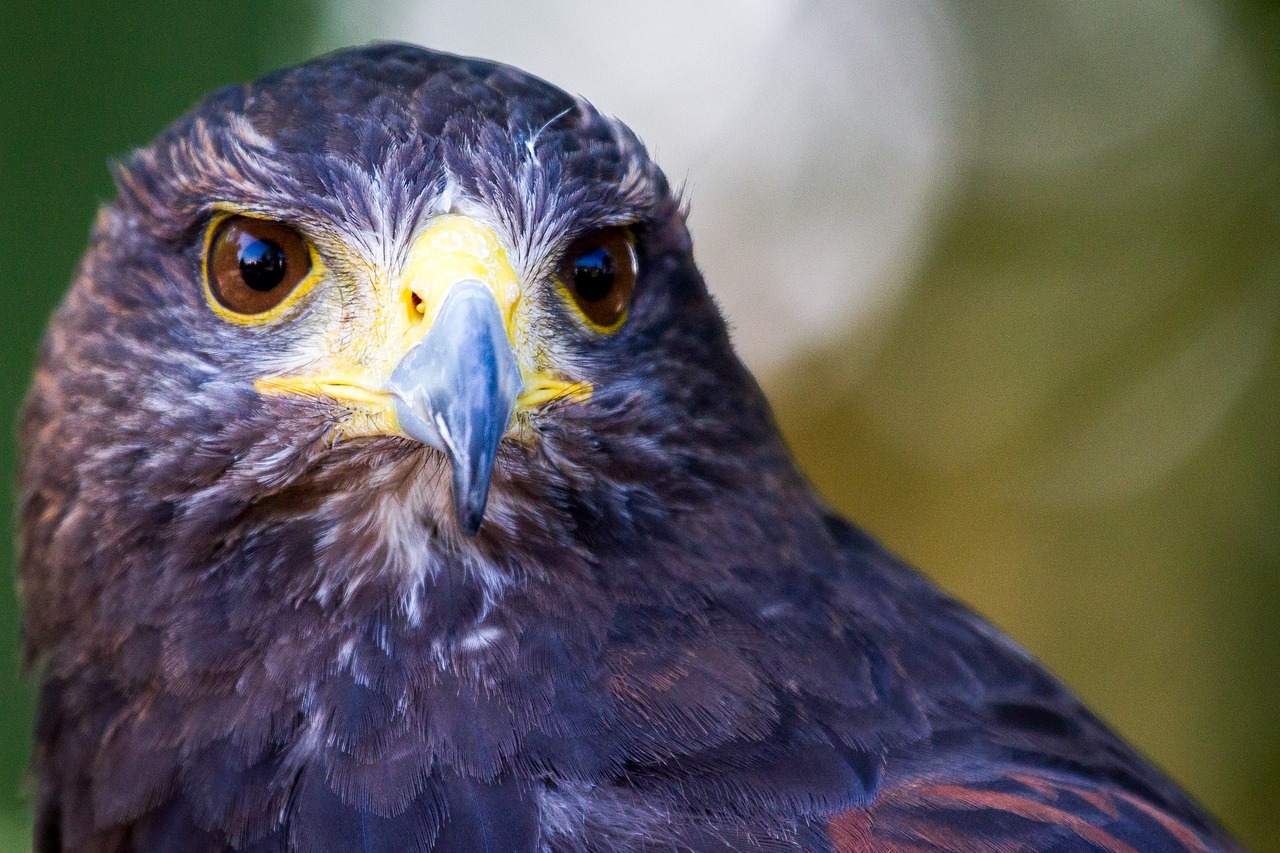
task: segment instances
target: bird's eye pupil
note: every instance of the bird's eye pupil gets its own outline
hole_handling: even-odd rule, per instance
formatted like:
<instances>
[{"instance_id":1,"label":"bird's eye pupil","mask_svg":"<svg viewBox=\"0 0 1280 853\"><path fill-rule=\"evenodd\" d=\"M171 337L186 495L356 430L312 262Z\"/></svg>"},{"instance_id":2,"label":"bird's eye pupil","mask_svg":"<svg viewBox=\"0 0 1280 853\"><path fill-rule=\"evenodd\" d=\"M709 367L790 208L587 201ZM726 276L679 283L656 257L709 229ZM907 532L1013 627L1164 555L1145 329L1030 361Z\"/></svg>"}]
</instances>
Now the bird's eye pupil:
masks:
<instances>
[{"instance_id":1,"label":"bird's eye pupil","mask_svg":"<svg viewBox=\"0 0 1280 853\"><path fill-rule=\"evenodd\" d=\"M213 222L208 237L205 273L209 296L220 307L234 315L261 315L282 304L307 277L311 267L311 256L307 242L297 230L280 221L244 216L231 216Z\"/></svg>"},{"instance_id":2,"label":"bird's eye pupil","mask_svg":"<svg viewBox=\"0 0 1280 853\"><path fill-rule=\"evenodd\" d=\"M244 283L253 290L260 292L267 292L278 286L284 279L287 269L287 258L280 246L270 240L258 239L247 243L241 247L239 254L239 269Z\"/></svg>"},{"instance_id":3,"label":"bird's eye pupil","mask_svg":"<svg viewBox=\"0 0 1280 853\"><path fill-rule=\"evenodd\" d=\"M564 255L559 272L560 280L583 317L599 331L614 331L623 320L631 303L638 271L634 239L631 230L625 227L607 227L582 235L570 245Z\"/></svg>"},{"instance_id":4,"label":"bird's eye pupil","mask_svg":"<svg viewBox=\"0 0 1280 853\"><path fill-rule=\"evenodd\" d=\"M573 266L573 285L577 295L582 300L590 303L597 302L608 296L614 285L615 277L615 265L613 256L607 248L599 247L576 257Z\"/></svg>"}]
</instances>

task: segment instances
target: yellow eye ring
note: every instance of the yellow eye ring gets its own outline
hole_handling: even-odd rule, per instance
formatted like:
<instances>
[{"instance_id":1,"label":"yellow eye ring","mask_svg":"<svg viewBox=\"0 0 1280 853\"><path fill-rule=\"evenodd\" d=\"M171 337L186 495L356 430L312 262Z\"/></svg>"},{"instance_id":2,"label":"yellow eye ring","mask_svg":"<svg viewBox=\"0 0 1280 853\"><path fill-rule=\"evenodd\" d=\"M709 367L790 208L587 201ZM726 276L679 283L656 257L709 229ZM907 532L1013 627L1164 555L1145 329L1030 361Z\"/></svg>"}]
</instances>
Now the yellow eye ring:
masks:
<instances>
[{"instance_id":1,"label":"yellow eye ring","mask_svg":"<svg viewBox=\"0 0 1280 853\"><path fill-rule=\"evenodd\" d=\"M211 308L223 318L238 325L253 326L270 323L286 313L325 275L325 269L312 243L294 228L278 220L230 211L214 216L205 234L203 272L205 297Z\"/></svg>"}]
</instances>

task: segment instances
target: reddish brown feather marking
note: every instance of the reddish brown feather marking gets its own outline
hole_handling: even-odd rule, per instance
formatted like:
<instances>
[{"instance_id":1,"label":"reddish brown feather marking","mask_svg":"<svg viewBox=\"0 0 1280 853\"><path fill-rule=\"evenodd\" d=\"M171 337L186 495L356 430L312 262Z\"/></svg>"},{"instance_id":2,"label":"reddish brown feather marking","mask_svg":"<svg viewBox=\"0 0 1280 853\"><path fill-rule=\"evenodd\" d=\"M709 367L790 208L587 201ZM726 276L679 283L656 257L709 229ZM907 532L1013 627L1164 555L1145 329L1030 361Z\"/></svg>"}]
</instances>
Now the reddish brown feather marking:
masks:
<instances>
[{"instance_id":1,"label":"reddish brown feather marking","mask_svg":"<svg viewBox=\"0 0 1280 853\"><path fill-rule=\"evenodd\" d=\"M1184 825L1158 809L1147 803L1132 797L1125 796L1126 800L1142 810L1159 823L1172 835L1192 853L1212 853L1211 849L1190 830Z\"/></svg>"},{"instance_id":2,"label":"reddish brown feather marking","mask_svg":"<svg viewBox=\"0 0 1280 853\"><path fill-rule=\"evenodd\" d=\"M851 810L832 816L827 822L827 835L834 853L890 853L922 853L917 847L874 841L872 830L872 818L869 812L861 810Z\"/></svg>"},{"instance_id":3,"label":"reddish brown feather marking","mask_svg":"<svg viewBox=\"0 0 1280 853\"><path fill-rule=\"evenodd\" d=\"M827 822L826 833L835 853L863 853L872 849L871 818L869 812L862 810L850 810L832 816Z\"/></svg>"},{"instance_id":4,"label":"reddish brown feather marking","mask_svg":"<svg viewBox=\"0 0 1280 853\"><path fill-rule=\"evenodd\" d=\"M1113 794L1101 791L1097 791L1050 780L1027 773L1015 773L1005 773L1006 777L1036 791L1049 800L1056 800L1062 792L1067 791L1077 796L1112 819L1118 819L1120 811Z\"/></svg>"},{"instance_id":5,"label":"reddish brown feather marking","mask_svg":"<svg viewBox=\"0 0 1280 853\"><path fill-rule=\"evenodd\" d=\"M1079 817L1056 807L1012 794L976 790L957 785L931 785L917 790L920 805L949 803L969 808L1002 811L1042 823L1058 825L1068 828L1082 838L1112 853L1139 853L1134 848L1116 839L1107 832Z\"/></svg>"},{"instance_id":6,"label":"reddish brown feather marking","mask_svg":"<svg viewBox=\"0 0 1280 853\"><path fill-rule=\"evenodd\" d=\"M1059 791L1071 792L1114 819L1120 815L1116 801L1120 800L1142 811L1157 822L1191 853L1211 853L1210 849L1191 831L1181 823L1150 804L1125 792L1111 792L1091 791L1082 787L1053 782L1030 774L1010 773L1008 777L1055 799Z\"/></svg>"},{"instance_id":7,"label":"reddish brown feather marking","mask_svg":"<svg viewBox=\"0 0 1280 853\"><path fill-rule=\"evenodd\" d=\"M875 830L877 816L872 812L861 810L850 810L831 817L827 825L827 834L834 853L938 853L943 850L952 853L975 853L975 840L972 835L953 827L917 824L905 827L899 817L894 828L900 832L906 828L915 840L888 839L877 836ZM1007 840L992 842L980 849L986 853L1033 853L1023 844Z\"/></svg>"},{"instance_id":8,"label":"reddish brown feather marking","mask_svg":"<svg viewBox=\"0 0 1280 853\"><path fill-rule=\"evenodd\" d=\"M1121 801L1146 813L1191 853L1212 853L1194 832L1150 804L1124 792L1101 792L1026 773L1009 773L1005 778L1020 784L1047 802L1011 793L970 788L963 785L918 781L885 792L871 810L850 810L834 816L827 823L827 834L835 853L935 853L939 851L972 851L981 841L950 826L929 825L928 817L933 808L1001 811L1025 819L1068 829L1080 838L1112 853L1139 853L1136 849L1081 817L1051 804L1065 794L1073 794L1110 818L1119 819ZM1027 849L1014 839L991 840L981 849L1011 853ZM897 834L910 833L914 841L881 839L877 826Z\"/></svg>"}]
</instances>

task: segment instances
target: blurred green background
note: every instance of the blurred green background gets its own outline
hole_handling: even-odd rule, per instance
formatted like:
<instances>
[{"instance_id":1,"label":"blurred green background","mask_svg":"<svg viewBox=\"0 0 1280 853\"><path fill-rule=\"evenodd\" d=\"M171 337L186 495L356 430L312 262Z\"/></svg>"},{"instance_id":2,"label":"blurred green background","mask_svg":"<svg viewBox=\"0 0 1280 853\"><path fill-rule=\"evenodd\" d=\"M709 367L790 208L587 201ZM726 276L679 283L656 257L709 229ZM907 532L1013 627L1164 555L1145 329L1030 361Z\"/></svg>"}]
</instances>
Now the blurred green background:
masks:
<instances>
[{"instance_id":1,"label":"blurred green background","mask_svg":"<svg viewBox=\"0 0 1280 853\"><path fill-rule=\"evenodd\" d=\"M1280 7L1262 0L1208 3L1234 50L1216 52L1177 110L1164 112L1133 137L1070 162L1028 169L1007 145L1010 126L1034 145L1077 132L1092 108L1066 98L1028 104L1007 59L1037 48L997 22L1028 5L949 3L959 42L972 59L973 88L964 106L966 146L985 155L964 159L896 306L869 336L862 325L819 347L798 350L761 376L801 463L834 504L995 621L1045 661L1120 730L1206 803L1255 851L1280 851L1280 243ZM321 18L334 10L302 1L269 5L231 0L211 6L154 2L21 4L5 0L0 5L0 232L2 240L0 370L0 481L14 482L14 421L43 324L68 282L97 206L112 195L106 161L144 143L203 93L342 42ZM22 776L28 752L31 690L19 674L17 606L8 581L0 591L0 851L27 846ZM1137 108L1117 80L1103 76L1086 84L1121 112ZM1114 51L1142 51L1145 29L1106 42ZM1078 68L1052 66L1049 53L1042 74L1071 76ZM3 515L13 518L11 488L3 488Z\"/></svg>"}]
</instances>

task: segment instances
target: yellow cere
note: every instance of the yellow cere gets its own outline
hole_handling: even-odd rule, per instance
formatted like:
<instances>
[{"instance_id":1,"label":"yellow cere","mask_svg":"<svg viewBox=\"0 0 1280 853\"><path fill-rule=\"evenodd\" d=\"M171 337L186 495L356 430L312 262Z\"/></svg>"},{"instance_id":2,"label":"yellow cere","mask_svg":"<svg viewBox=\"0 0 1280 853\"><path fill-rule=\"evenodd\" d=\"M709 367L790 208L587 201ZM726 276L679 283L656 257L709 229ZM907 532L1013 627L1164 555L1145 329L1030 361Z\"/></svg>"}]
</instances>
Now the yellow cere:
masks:
<instances>
[{"instance_id":1,"label":"yellow cere","mask_svg":"<svg viewBox=\"0 0 1280 853\"><path fill-rule=\"evenodd\" d=\"M464 281L476 280L492 291L523 374L524 388L515 406L518 414L555 399L583 401L591 396L590 384L563 380L536 369L518 310L523 294L519 277L510 262L505 247L493 230L473 219L455 213L437 217L415 241L397 275L374 275L372 299L359 301L355 314L341 318L342 326L329 338L328 351L307 375L265 376L255 382L257 390L264 395L291 394L327 397L340 402L348 411L339 428L340 437L399 433L391 396L382 390L400 360L426 334L451 288Z\"/></svg>"},{"instance_id":2,"label":"yellow cere","mask_svg":"<svg viewBox=\"0 0 1280 853\"><path fill-rule=\"evenodd\" d=\"M515 311L521 297L519 278L511 265L505 248L492 230L471 218L452 214L440 217L414 242L403 269L403 277L408 286L406 293L411 291L422 300L417 310L427 322L423 328L428 328L435 317L444 298L455 284L467 280L476 280L491 288L511 336Z\"/></svg>"}]
</instances>

